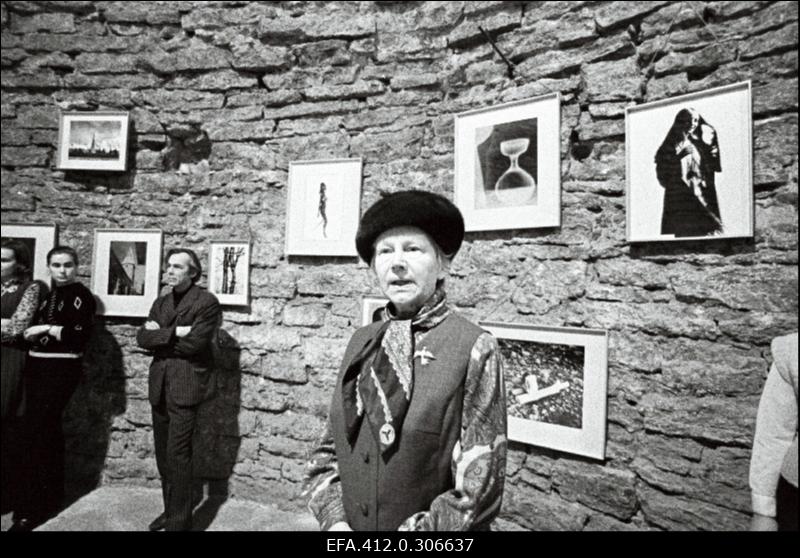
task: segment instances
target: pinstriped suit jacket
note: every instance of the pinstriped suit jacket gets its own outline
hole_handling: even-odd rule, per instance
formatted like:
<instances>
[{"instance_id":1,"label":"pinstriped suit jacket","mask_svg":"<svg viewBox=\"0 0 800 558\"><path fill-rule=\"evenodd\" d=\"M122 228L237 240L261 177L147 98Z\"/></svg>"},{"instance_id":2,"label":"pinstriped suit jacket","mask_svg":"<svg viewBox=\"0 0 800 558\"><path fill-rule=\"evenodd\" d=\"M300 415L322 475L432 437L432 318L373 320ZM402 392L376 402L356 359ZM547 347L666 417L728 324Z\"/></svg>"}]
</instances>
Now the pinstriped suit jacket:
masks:
<instances>
[{"instance_id":1,"label":"pinstriped suit jacket","mask_svg":"<svg viewBox=\"0 0 800 558\"><path fill-rule=\"evenodd\" d=\"M213 366L212 341L220 322L221 314L219 303L216 296L193 284L175 308L172 292L155 299L147 320L158 322L160 329L148 330L143 326L138 330L137 339L139 346L152 352L154 356L149 372L149 400L152 405L158 405L162 395L162 390L166 389L166 396L173 404L191 406L213 397L216 382ZM181 338L176 337L175 332L177 326L191 326L191 333Z\"/></svg>"}]
</instances>

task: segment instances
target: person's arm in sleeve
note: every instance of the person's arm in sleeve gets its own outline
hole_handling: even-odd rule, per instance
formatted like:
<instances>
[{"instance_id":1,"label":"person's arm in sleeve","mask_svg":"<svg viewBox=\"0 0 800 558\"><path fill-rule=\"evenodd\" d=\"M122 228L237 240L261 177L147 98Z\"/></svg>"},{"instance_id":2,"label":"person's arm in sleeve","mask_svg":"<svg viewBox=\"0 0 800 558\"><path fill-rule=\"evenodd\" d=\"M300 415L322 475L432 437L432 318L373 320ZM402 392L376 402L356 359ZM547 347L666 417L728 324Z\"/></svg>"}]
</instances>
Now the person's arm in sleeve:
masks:
<instances>
[{"instance_id":1,"label":"person's arm in sleeve","mask_svg":"<svg viewBox=\"0 0 800 558\"><path fill-rule=\"evenodd\" d=\"M58 340L73 346L84 348L88 343L92 333L96 308L96 303L94 297L87 289L84 294L79 296L73 301L76 311L74 322L63 326L54 326L51 330L57 328L57 331L50 331ZM76 304L79 298L80 304Z\"/></svg>"},{"instance_id":2,"label":"person's arm in sleeve","mask_svg":"<svg viewBox=\"0 0 800 558\"><path fill-rule=\"evenodd\" d=\"M761 518L774 518L776 514L776 504L775 495L784 458L796 434L797 428L797 401L794 389L788 377L788 370L781 370L781 358L793 358L781 353L773 342L773 352L775 359L768 375L759 404L749 475L749 482L751 489L752 510L754 514L754 527L771 528L770 522Z\"/></svg>"},{"instance_id":3,"label":"person's arm in sleeve","mask_svg":"<svg viewBox=\"0 0 800 558\"><path fill-rule=\"evenodd\" d=\"M322 531L326 531L339 524L347 524L342 497L342 490L333 436L329 420L326 428L318 442L307 463L304 484L303 496L308 498L308 509L316 517Z\"/></svg>"},{"instance_id":4,"label":"person's arm in sleeve","mask_svg":"<svg viewBox=\"0 0 800 558\"><path fill-rule=\"evenodd\" d=\"M2 342L11 341L21 338L24 331L32 324L39 302L39 284L34 282L29 285L25 291L17 307L11 317L7 320L3 320L2 337Z\"/></svg>"},{"instance_id":5,"label":"person's arm in sleeve","mask_svg":"<svg viewBox=\"0 0 800 558\"><path fill-rule=\"evenodd\" d=\"M507 426L504 382L498 344L494 337L485 332L477 340L471 354L465 384L461 437L454 447L452 458L452 471L456 487L434 498L429 510L415 514L404 521L398 530L441 531L453 531L468 530L487 526L500 511L504 484L507 443Z\"/></svg>"},{"instance_id":6,"label":"person's arm in sleeve","mask_svg":"<svg viewBox=\"0 0 800 558\"><path fill-rule=\"evenodd\" d=\"M191 326L189 333L182 337L177 337L173 349L175 355L182 356L192 356L197 354L204 350L212 341L215 331L220 326L221 311L219 303L216 298L212 296L208 296L204 305L198 312Z\"/></svg>"},{"instance_id":7,"label":"person's arm in sleeve","mask_svg":"<svg viewBox=\"0 0 800 558\"><path fill-rule=\"evenodd\" d=\"M160 325L158 321L158 311L157 307L160 301L158 298L153 304L149 313L147 321L137 332L137 344L142 348L149 350L153 350L162 349L171 346L175 340L175 332L176 328L173 326L168 328L160 327L149 329L147 323L153 322L156 325Z\"/></svg>"}]
</instances>

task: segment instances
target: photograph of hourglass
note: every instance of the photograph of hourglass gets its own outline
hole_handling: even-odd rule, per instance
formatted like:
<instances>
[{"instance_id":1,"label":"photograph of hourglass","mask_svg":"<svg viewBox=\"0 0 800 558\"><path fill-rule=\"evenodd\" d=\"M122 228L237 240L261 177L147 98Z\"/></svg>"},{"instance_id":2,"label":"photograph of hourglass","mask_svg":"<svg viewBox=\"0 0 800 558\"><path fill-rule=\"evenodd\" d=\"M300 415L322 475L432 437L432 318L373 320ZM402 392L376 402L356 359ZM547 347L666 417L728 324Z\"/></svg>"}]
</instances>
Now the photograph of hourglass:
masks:
<instances>
[{"instance_id":1,"label":"photograph of hourglass","mask_svg":"<svg viewBox=\"0 0 800 558\"><path fill-rule=\"evenodd\" d=\"M488 207L504 207L524 205L535 205L538 199L537 192L537 118L519 121L476 129L477 158L476 180L475 205L476 209Z\"/></svg>"},{"instance_id":2,"label":"photograph of hourglass","mask_svg":"<svg viewBox=\"0 0 800 558\"><path fill-rule=\"evenodd\" d=\"M464 216L466 230L470 231L556 227L560 225L560 192L561 184L560 141L560 94L552 93L543 96L474 109L455 115L454 135L455 142L454 173L455 177L454 200Z\"/></svg>"}]
</instances>

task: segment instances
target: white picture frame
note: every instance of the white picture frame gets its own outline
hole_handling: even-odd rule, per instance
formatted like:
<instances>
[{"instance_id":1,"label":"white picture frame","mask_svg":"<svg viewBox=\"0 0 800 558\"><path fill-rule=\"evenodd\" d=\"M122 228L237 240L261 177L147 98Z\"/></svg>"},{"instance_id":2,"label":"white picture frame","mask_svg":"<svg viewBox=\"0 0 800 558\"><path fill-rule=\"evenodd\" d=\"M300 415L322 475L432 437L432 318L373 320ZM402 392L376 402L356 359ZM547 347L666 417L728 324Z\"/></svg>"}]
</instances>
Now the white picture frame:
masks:
<instances>
[{"instance_id":1,"label":"white picture frame","mask_svg":"<svg viewBox=\"0 0 800 558\"><path fill-rule=\"evenodd\" d=\"M362 158L296 161L290 163L286 229L286 255L337 256L357 256L355 240L360 214Z\"/></svg>"},{"instance_id":2,"label":"white picture frame","mask_svg":"<svg viewBox=\"0 0 800 558\"><path fill-rule=\"evenodd\" d=\"M2 239L11 238L20 240L28 246L32 261L31 275L33 280L41 281L48 285L50 284L50 276L47 264L47 253L57 245L58 230L56 224L1 224L0 229L0 235Z\"/></svg>"},{"instance_id":3,"label":"white picture frame","mask_svg":"<svg viewBox=\"0 0 800 558\"><path fill-rule=\"evenodd\" d=\"M57 156L57 168L61 170L91 170L120 172L127 170L129 123L129 111L98 111L94 112L76 111L63 111L60 113Z\"/></svg>"},{"instance_id":4,"label":"white picture frame","mask_svg":"<svg viewBox=\"0 0 800 558\"><path fill-rule=\"evenodd\" d=\"M503 360L508 412L508 439L601 460L605 458L607 405L608 333L604 330L490 322L480 322L481 326L497 338Z\"/></svg>"},{"instance_id":5,"label":"white picture frame","mask_svg":"<svg viewBox=\"0 0 800 558\"><path fill-rule=\"evenodd\" d=\"M666 241L750 237L754 235L751 81L746 81L626 108L626 237L628 242ZM692 132L681 132L687 125L694 128Z\"/></svg>"},{"instance_id":6,"label":"white picture frame","mask_svg":"<svg viewBox=\"0 0 800 558\"><path fill-rule=\"evenodd\" d=\"M378 296L362 296L361 312L361 326L365 326L373 323L375 316L375 312L383 309L389 302L389 298Z\"/></svg>"},{"instance_id":7,"label":"white picture frame","mask_svg":"<svg viewBox=\"0 0 800 558\"><path fill-rule=\"evenodd\" d=\"M232 306L247 306L249 302L249 277L251 245L250 241L236 240L220 240L210 242L208 270L208 291L216 296L221 305Z\"/></svg>"},{"instance_id":8,"label":"white picture frame","mask_svg":"<svg viewBox=\"0 0 800 558\"><path fill-rule=\"evenodd\" d=\"M455 147L454 166L455 185L454 198L464 217L466 231L539 228L561 226L560 93L555 93L472 110L455 115L454 132Z\"/></svg>"},{"instance_id":9,"label":"white picture frame","mask_svg":"<svg viewBox=\"0 0 800 558\"><path fill-rule=\"evenodd\" d=\"M97 314L109 316L148 317L152 303L159 295L162 265L161 257L162 253L163 234L161 230L153 229L94 229L94 239L92 289L97 301Z\"/></svg>"}]
</instances>

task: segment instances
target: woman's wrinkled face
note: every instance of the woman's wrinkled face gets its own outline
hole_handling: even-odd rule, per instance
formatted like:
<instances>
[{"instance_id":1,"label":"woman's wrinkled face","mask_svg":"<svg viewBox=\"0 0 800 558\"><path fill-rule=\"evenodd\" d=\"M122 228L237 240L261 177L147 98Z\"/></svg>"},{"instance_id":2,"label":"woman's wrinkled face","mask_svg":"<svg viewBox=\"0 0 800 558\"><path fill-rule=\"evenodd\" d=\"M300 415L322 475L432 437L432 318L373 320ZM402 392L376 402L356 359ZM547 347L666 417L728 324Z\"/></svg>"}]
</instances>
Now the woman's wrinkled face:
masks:
<instances>
[{"instance_id":1,"label":"woman's wrinkled face","mask_svg":"<svg viewBox=\"0 0 800 558\"><path fill-rule=\"evenodd\" d=\"M17 271L17 264L14 251L10 248L2 248L0 257L0 261L2 265L2 280L6 280L15 276Z\"/></svg>"},{"instance_id":2,"label":"woman's wrinkled face","mask_svg":"<svg viewBox=\"0 0 800 558\"><path fill-rule=\"evenodd\" d=\"M383 232L376 240L372 268L376 274L383 294L392 302L399 317L407 318L413 316L435 292L437 281L447 275L448 262L440 254L433 240L420 228L404 226L393 228Z\"/></svg>"},{"instance_id":3,"label":"woman's wrinkled face","mask_svg":"<svg viewBox=\"0 0 800 558\"><path fill-rule=\"evenodd\" d=\"M75 262L71 255L67 254L54 254L50 259L48 266L49 271L52 279L56 285L66 285L74 282L77 274L77 267Z\"/></svg>"},{"instance_id":4,"label":"woman's wrinkled face","mask_svg":"<svg viewBox=\"0 0 800 558\"><path fill-rule=\"evenodd\" d=\"M696 130L699 123L699 113L693 109L689 109L689 113L691 118L689 124L689 128L688 133L692 133Z\"/></svg>"}]
</instances>

